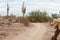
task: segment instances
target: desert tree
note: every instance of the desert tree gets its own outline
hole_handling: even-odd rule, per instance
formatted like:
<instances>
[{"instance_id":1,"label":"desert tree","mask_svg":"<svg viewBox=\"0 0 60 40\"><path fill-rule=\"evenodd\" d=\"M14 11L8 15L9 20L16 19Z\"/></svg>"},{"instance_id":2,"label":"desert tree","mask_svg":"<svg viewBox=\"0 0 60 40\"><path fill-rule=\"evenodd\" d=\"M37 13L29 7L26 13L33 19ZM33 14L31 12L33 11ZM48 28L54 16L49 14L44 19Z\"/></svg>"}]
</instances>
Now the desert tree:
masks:
<instances>
[{"instance_id":1,"label":"desert tree","mask_svg":"<svg viewBox=\"0 0 60 40\"><path fill-rule=\"evenodd\" d=\"M22 9L23 17L24 19L24 15L26 11L26 8L24 4L25 4L23 1Z\"/></svg>"},{"instance_id":2,"label":"desert tree","mask_svg":"<svg viewBox=\"0 0 60 40\"><path fill-rule=\"evenodd\" d=\"M47 20L48 16L46 11L42 11L42 12L38 10L34 11L29 12L29 14L28 18L30 22L47 22Z\"/></svg>"},{"instance_id":3,"label":"desert tree","mask_svg":"<svg viewBox=\"0 0 60 40\"><path fill-rule=\"evenodd\" d=\"M58 18L58 14L56 13L53 14L52 12L52 17L54 18Z\"/></svg>"}]
</instances>

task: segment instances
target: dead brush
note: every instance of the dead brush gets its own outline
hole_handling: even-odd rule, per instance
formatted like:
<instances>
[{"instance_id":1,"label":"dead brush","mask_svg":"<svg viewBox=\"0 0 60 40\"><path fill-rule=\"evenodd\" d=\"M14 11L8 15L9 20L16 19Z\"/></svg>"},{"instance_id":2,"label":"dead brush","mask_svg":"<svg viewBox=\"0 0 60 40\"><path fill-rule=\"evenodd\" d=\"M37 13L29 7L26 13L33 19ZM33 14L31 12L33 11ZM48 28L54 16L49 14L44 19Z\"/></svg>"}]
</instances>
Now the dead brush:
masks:
<instances>
[{"instance_id":1,"label":"dead brush","mask_svg":"<svg viewBox=\"0 0 60 40\"><path fill-rule=\"evenodd\" d=\"M29 20L26 18L22 18L24 17L20 18L20 23L22 23L26 26L29 26Z\"/></svg>"},{"instance_id":2,"label":"dead brush","mask_svg":"<svg viewBox=\"0 0 60 40\"><path fill-rule=\"evenodd\" d=\"M25 26L29 26L29 21L26 19L24 19L24 24Z\"/></svg>"},{"instance_id":3,"label":"dead brush","mask_svg":"<svg viewBox=\"0 0 60 40\"><path fill-rule=\"evenodd\" d=\"M17 22L20 22L20 17L18 17L14 20Z\"/></svg>"}]
</instances>

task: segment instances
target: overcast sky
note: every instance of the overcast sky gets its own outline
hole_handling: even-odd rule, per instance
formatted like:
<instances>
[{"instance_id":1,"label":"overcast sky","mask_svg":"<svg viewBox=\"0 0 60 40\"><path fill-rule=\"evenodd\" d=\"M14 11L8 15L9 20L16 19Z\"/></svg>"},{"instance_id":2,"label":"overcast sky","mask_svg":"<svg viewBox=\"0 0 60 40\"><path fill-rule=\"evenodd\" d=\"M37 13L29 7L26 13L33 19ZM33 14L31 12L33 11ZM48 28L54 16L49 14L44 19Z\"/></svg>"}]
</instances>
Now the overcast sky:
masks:
<instances>
[{"instance_id":1,"label":"overcast sky","mask_svg":"<svg viewBox=\"0 0 60 40\"><path fill-rule=\"evenodd\" d=\"M12 14L20 16L22 15L21 8L21 7L23 3L23 1L25 2L25 4L27 11L26 9L26 14L30 12L30 11L37 10L44 11L44 10L48 11L46 12L50 14L53 13L59 13L60 9L60 0L5 0L0 0L0 15L6 15L7 1L9 4L10 10L10 14Z\"/></svg>"}]
</instances>

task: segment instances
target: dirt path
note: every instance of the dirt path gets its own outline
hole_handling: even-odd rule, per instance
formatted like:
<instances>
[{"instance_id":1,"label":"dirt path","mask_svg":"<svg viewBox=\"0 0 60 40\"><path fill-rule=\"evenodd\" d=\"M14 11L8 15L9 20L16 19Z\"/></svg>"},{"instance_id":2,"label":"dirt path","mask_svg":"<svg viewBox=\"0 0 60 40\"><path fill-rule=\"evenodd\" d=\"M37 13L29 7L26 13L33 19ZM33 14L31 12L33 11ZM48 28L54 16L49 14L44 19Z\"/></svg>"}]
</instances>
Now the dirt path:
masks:
<instances>
[{"instance_id":1,"label":"dirt path","mask_svg":"<svg viewBox=\"0 0 60 40\"><path fill-rule=\"evenodd\" d=\"M51 40L51 39L53 36L56 30L55 28L54 30L54 27L49 25L49 24L46 25L47 29L46 32L43 38L43 40ZM57 40L60 40L60 33L57 38Z\"/></svg>"},{"instance_id":2,"label":"dirt path","mask_svg":"<svg viewBox=\"0 0 60 40\"><path fill-rule=\"evenodd\" d=\"M43 40L43 36L45 35L47 29L46 26L40 23L33 23L33 28L29 30L22 34L15 37L4 39L7 40Z\"/></svg>"}]
</instances>

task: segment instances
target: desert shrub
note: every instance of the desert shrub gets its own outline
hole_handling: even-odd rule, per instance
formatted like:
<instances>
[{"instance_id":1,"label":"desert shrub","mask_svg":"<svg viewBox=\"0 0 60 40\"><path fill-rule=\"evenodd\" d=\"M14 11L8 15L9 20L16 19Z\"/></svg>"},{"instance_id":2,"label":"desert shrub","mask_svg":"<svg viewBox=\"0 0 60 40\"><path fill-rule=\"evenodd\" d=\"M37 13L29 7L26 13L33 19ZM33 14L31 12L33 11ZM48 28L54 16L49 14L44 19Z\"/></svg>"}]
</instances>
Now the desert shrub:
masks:
<instances>
[{"instance_id":1,"label":"desert shrub","mask_svg":"<svg viewBox=\"0 0 60 40\"><path fill-rule=\"evenodd\" d=\"M53 19L54 18L58 18L58 14L56 13L54 14L52 14Z\"/></svg>"},{"instance_id":2,"label":"desert shrub","mask_svg":"<svg viewBox=\"0 0 60 40\"><path fill-rule=\"evenodd\" d=\"M8 21L12 21L12 18L8 18Z\"/></svg>"},{"instance_id":3,"label":"desert shrub","mask_svg":"<svg viewBox=\"0 0 60 40\"><path fill-rule=\"evenodd\" d=\"M29 26L29 22L27 18L23 18L23 22L25 26Z\"/></svg>"},{"instance_id":4,"label":"desert shrub","mask_svg":"<svg viewBox=\"0 0 60 40\"><path fill-rule=\"evenodd\" d=\"M9 20L7 21L11 21L15 19L16 17L16 16L12 14L8 16L3 16L3 18Z\"/></svg>"},{"instance_id":5,"label":"desert shrub","mask_svg":"<svg viewBox=\"0 0 60 40\"><path fill-rule=\"evenodd\" d=\"M16 20L16 22L18 22L22 23L26 26L30 25L29 24L29 19L28 21L27 17L17 17Z\"/></svg>"},{"instance_id":6,"label":"desert shrub","mask_svg":"<svg viewBox=\"0 0 60 40\"><path fill-rule=\"evenodd\" d=\"M46 11L40 12L39 10L37 11L33 11L29 13L28 18L30 22L47 22L47 16L48 18Z\"/></svg>"},{"instance_id":7,"label":"desert shrub","mask_svg":"<svg viewBox=\"0 0 60 40\"><path fill-rule=\"evenodd\" d=\"M25 17L26 18L21 17L20 19L20 23L23 23L25 26L29 26L29 20Z\"/></svg>"},{"instance_id":8,"label":"desert shrub","mask_svg":"<svg viewBox=\"0 0 60 40\"><path fill-rule=\"evenodd\" d=\"M20 22L20 17L16 17L15 20L16 22Z\"/></svg>"},{"instance_id":9,"label":"desert shrub","mask_svg":"<svg viewBox=\"0 0 60 40\"><path fill-rule=\"evenodd\" d=\"M60 18L60 14L54 13L51 14L52 18Z\"/></svg>"}]
</instances>

